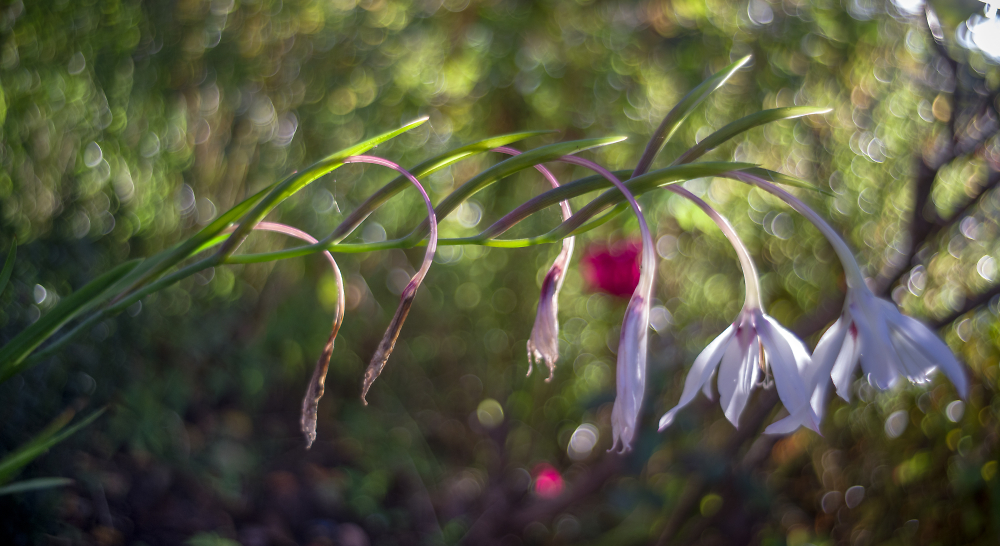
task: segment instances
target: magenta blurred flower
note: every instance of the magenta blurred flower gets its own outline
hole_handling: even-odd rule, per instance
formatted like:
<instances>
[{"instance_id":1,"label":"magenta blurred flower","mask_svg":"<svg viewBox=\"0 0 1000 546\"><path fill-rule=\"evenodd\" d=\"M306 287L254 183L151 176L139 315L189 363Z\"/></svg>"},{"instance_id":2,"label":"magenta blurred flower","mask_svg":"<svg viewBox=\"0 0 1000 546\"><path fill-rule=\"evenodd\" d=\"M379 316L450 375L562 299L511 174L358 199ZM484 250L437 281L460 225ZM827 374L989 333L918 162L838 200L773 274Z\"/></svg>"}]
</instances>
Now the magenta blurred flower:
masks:
<instances>
[{"instance_id":1,"label":"magenta blurred flower","mask_svg":"<svg viewBox=\"0 0 1000 546\"><path fill-rule=\"evenodd\" d=\"M639 259L642 249L639 243L633 241L617 243L609 247L602 245L591 245L585 250L581 259L581 271L589 291L594 292L602 292L620 297L630 297L639 283L640 274Z\"/></svg>"},{"instance_id":2,"label":"magenta blurred flower","mask_svg":"<svg viewBox=\"0 0 1000 546\"><path fill-rule=\"evenodd\" d=\"M564 481L558 470L546 463L541 463L534 467L534 490L537 495L544 498L552 498L556 497L562 492L564 485Z\"/></svg>"}]
</instances>

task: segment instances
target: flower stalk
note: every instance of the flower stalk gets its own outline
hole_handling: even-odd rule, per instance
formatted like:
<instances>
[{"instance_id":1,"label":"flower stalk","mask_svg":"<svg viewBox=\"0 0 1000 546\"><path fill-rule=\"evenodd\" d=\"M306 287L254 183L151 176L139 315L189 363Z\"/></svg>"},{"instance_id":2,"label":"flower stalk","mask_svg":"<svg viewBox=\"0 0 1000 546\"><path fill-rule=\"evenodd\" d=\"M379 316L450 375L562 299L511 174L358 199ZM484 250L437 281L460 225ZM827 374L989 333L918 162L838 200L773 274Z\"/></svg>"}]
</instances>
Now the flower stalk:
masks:
<instances>
[{"instance_id":1,"label":"flower stalk","mask_svg":"<svg viewBox=\"0 0 1000 546\"><path fill-rule=\"evenodd\" d=\"M345 157L343 163L368 163L391 168L403 175L415 186L423 198L428 215L429 237L423 260L421 265L402 292L399 305L366 370L362 384L361 400L367 405L366 396L375 379L379 376L392 352L396 341L411 307L417 290L425 277L433 260L437 244L438 226L434 208L427 193L417 178L398 164L382 158L364 155Z\"/></svg>"},{"instance_id":2,"label":"flower stalk","mask_svg":"<svg viewBox=\"0 0 1000 546\"><path fill-rule=\"evenodd\" d=\"M530 376L536 363L544 363L550 372L546 382L551 382L559 356L558 345L559 324L558 319L558 298L573 251L575 237L563 238L561 250L546 275L542 283L536 317L527 345L529 365L526 376ZM535 165L536 170L538 170L554 189L560 187L559 181L544 165ZM568 200L559 202L562 217L564 221L573 216ZM518 155L522 152L512 148L504 146L493 149L494 151L511 155Z\"/></svg>"}]
</instances>

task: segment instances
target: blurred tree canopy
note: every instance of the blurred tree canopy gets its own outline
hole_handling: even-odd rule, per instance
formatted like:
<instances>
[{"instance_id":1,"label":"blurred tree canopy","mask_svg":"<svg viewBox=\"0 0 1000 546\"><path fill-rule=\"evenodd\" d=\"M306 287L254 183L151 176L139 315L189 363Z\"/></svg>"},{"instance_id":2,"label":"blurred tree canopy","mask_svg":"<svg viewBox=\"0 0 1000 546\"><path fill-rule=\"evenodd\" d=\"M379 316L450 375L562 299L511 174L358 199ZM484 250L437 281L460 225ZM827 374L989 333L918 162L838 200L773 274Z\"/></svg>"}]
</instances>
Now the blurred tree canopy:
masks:
<instances>
[{"instance_id":1,"label":"blurred tree canopy","mask_svg":"<svg viewBox=\"0 0 1000 546\"><path fill-rule=\"evenodd\" d=\"M373 151L405 166L485 136L526 129L557 129L525 145L618 134L630 139L586 154L611 169L631 169L658 122L688 90L740 56L754 59L694 113L660 154L662 165L731 120L763 109L794 105L830 106L832 113L760 127L710 153L709 158L750 162L812 181L831 194L799 193L846 235L879 292L934 326L971 371L974 388L964 403L944 380L878 394L859 378L852 403L834 400L820 436L805 430L783 438L757 436L761 423L772 420L773 389L755 397L751 426L734 429L715 405L700 399L664 434L655 432L656 417L675 404L692 358L740 311L741 269L725 239L695 206L662 191L641 197L660 254L646 405L635 451L627 457L607 456L617 339L626 299L589 291L574 265L561 296L561 359L552 382L527 372L525 349L542 279L558 248L441 247L388 366L363 407L358 397L363 370L420 255L416 249L342 255L348 314L336 346L316 446L306 452L297 425L300 396L328 332L337 289L319 257L211 269L139 302L40 365L0 385L0 454L20 445L66 408L110 406L108 414L28 467L25 475L73 477L73 486L0 497L0 534L15 544L452 544L456 542L522 544L995 544L1000 535L998 418L1000 202L1000 70L991 58L956 41L956 28L984 6L976 0L924 4L919 0L653 0L647 1L355 0L46 0L0 4L0 245L19 244L11 285L0 298L0 342L10 339L86 282L128 259L148 256L180 241L246 196L334 151L423 115L431 121ZM841 268L820 233L776 199L726 179L700 179L685 185L728 216L756 255L770 314L812 342L839 312L844 290ZM395 173L349 164L285 202L272 217L321 237ZM527 170L478 195L441 225L442 237L472 234L547 186ZM355 238L373 242L407 232L426 212L409 189L367 220ZM434 202L500 157L482 154L430 176L426 185ZM579 239L578 245L615 246L637 238L636 221L623 215ZM540 233L559 222L555 208L516 227L516 236ZM254 234L241 251L267 251L289 244L275 236ZM572 166L551 165L561 181L585 176Z\"/></svg>"}]
</instances>

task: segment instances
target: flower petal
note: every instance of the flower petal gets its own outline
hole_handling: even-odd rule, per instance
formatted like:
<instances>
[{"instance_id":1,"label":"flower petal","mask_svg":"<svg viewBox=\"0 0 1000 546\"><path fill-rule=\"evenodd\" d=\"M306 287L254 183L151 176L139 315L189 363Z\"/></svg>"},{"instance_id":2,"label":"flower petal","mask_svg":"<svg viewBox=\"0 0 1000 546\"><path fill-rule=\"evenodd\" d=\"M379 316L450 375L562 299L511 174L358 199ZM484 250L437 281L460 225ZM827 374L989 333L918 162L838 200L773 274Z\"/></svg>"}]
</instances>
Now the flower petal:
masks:
<instances>
[{"instance_id":1,"label":"flower petal","mask_svg":"<svg viewBox=\"0 0 1000 546\"><path fill-rule=\"evenodd\" d=\"M714 369L710 376L703 385L702 390L703 395L709 400L714 400L714 394L712 386L713 382L712 380L715 376L716 373Z\"/></svg>"},{"instance_id":2,"label":"flower petal","mask_svg":"<svg viewBox=\"0 0 1000 546\"><path fill-rule=\"evenodd\" d=\"M739 418L759 377L759 342L755 334L750 340L749 346L745 348L741 347L739 331L728 344L727 349L722 359L718 374L718 383L721 404L727 419L737 427ZM743 328L749 327L744 324Z\"/></svg>"},{"instance_id":3,"label":"flower petal","mask_svg":"<svg viewBox=\"0 0 1000 546\"><path fill-rule=\"evenodd\" d=\"M837 394L846 401L850 401L851 379L860 361L860 349L861 345L857 326L851 316L843 344L837 356L831 371L831 377L836 389Z\"/></svg>"},{"instance_id":4,"label":"flower petal","mask_svg":"<svg viewBox=\"0 0 1000 546\"><path fill-rule=\"evenodd\" d=\"M877 308L878 304L874 300L874 296L869 293L871 301L851 303L851 313L858 331L860 342L860 361L863 373L867 375L870 383L877 388L884 390L889 388L897 381L901 364L898 356L889 336L888 327L884 318Z\"/></svg>"},{"instance_id":5,"label":"flower petal","mask_svg":"<svg viewBox=\"0 0 1000 546\"><path fill-rule=\"evenodd\" d=\"M733 324L709 344L699 355L686 376L684 388L678 404L662 416L659 422L660 431L671 425L677 412L692 401L696 396L699 389L704 385L711 387L710 380L718 365L729 342L733 337L737 326Z\"/></svg>"},{"instance_id":6,"label":"flower petal","mask_svg":"<svg viewBox=\"0 0 1000 546\"><path fill-rule=\"evenodd\" d=\"M810 405L812 389L807 387L801 374L810 367L810 357L803 343L791 332L767 315L761 315L758 325L758 334L765 350L780 399L791 415L796 417L801 424L818 431L819 426L817 417ZM807 407L808 411L803 412L803 407Z\"/></svg>"},{"instance_id":7,"label":"flower petal","mask_svg":"<svg viewBox=\"0 0 1000 546\"><path fill-rule=\"evenodd\" d=\"M613 439L612 450L620 444L620 453L631 451L631 443L636 431L637 422L645 388L650 301L640 293L641 286L633 296L627 309L620 338L616 374L616 396L612 411L612 431Z\"/></svg>"},{"instance_id":8,"label":"flower petal","mask_svg":"<svg viewBox=\"0 0 1000 546\"><path fill-rule=\"evenodd\" d=\"M558 350L559 346L558 339L559 330L558 317L558 295L564 280L566 269L573 251L573 237L564 240L563 248L546 275L541 288L536 317L527 346L529 362L528 375L530 375L536 362L544 362L549 370L549 377L545 380L551 382L559 355Z\"/></svg>"},{"instance_id":9,"label":"flower petal","mask_svg":"<svg viewBox=\"0 0 1000 546\"><path fill-rule=\"evenodd\" d=\"M804 426L818 432L816 423L818 422L816 414L810 405L803 405L798 411L779 420L773 423L766 428L764 434L780 435L789 434L796 431L799 427Z\"/></svg>"},{"instance_id":10,"label":"flower petal","mask_svg":"<svg viewBox=\"0 0 1000 546\"><path fill-rule=\"evenodd\" d=\"M961 397L966 399L968 392L968 378L963 368L947 345L925 325L914 318L900 314L889 323L896 333L910 343L916 353L928 363L933 366L940 366L943 372L953 384Z\"/></svg>"},{"instance_id":11,"label":"flower petal","mask_svg":"<svg viewBox=\"0 0 1000 546\"><path fill-rule=\"evenodd\" d=\"M818 417L822 418L827 391L831 382L831 374L835 363L842 350L851 322L849 315L845 312L838 319L821 337L812 356L812 366L809 376L805 378L807 386L812 384L813 392L811 399L811 404Z\"/></svg>"}]
</instances>

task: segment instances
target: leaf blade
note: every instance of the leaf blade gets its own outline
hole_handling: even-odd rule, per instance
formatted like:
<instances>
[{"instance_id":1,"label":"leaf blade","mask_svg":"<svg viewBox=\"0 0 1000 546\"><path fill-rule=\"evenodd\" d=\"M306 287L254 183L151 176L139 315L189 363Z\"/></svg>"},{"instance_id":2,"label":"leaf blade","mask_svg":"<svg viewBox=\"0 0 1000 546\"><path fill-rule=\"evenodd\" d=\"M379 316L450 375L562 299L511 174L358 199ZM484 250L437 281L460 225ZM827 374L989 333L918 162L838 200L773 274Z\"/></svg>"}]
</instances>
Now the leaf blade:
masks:
<instances>
[{"instance_id":1,"label":"leaf blade","mask_svg":"<svg viewBox=\"0 0 1000 546\"><path fill-rule=\"evenodd\" d=\"M108 290L121 278L138 265L139 261L135 260L121 264L100 276L62 300L51 310L28 327L0 349L0 384L22 369L20 365L31 352L70 320L82 313L91 309L100 303Z\"/></svg>"},{"instance_id":2,"label":"leaf blade","mask_svg":"<svg viewBox=\"0 0 1000 546\"><path fill-rule=\"evenodd\" d=\"M75 483L74 479L58 477L45 477L19 481L4 486L0 486L0 496L9 495L42 489L67 486Z\"/></svg>"},{"instance_id":3,"label":"leaf blade","mask_svg":"<svg viewBox=\"0 0 1000 546\"><path fill-rule=\"evenodd\" d=\"M669 140L694 109L712 93L726 83L730 77L750 60L752 56L748 55L729 65L700 84L687 94L665 117L651 138L633 173L632 178L645 174L663 145Z\"/></svg>"},{"instance_id":4,"label":"leaf blade","mask_svg":"<svg viewBox=\"0 0 1000 546\"><path fill-rule=\"evenodd\" d=\"M11 276L16 255L17 244L16 239L12 241L11 249L8 252L6 260L3 268L0 272L0 295L2 295Z\"/></svg>"},{"instance_id":5,"label":"leaf blade","mask_svg":"<svg viewBox=\"0 0 1000 546\"><path fill-rule=\"evenodd\" d=\"M259 222L272 210L283 201L317 179L343 165L342 159L367 152L378 145L410 130L426 122L430 118L424 117L409 123L397 129L379 135L334 153L316 163L301 173L294 174L279 183L245 216L237 228L219 251L221 258L230 255L255 226Z\"/></svg>"},{"instance_id":6,"label":"leaf blade","mask_svg":"<svg viewBox=\"0 0 1000 546\"><path fill-rule=\"evenodd\" d=\"M68 410L59 416L54 421L28 442L0 459L0 484L7 482L22 468L56 444L64 440L92 422L105 412L107 408L102 408L92 413L69 428L65 428L72 418L74 414L73 410Z\"/></svg>"},{"instance_id":7,"label":"leaf blade","mask_svg":"<svg viewBox=\"0 0 1000 546\"><path fill-rule=\"evenodd\" d=\"M816 115L831 112L832 108L804 107L784 107L757 112L734 121L714 132L697 144L686 151L673 162L674 165L691 162L734 137L751 129L773 122L798 118L811 115Z\"/></svg>"}]
</instances>

